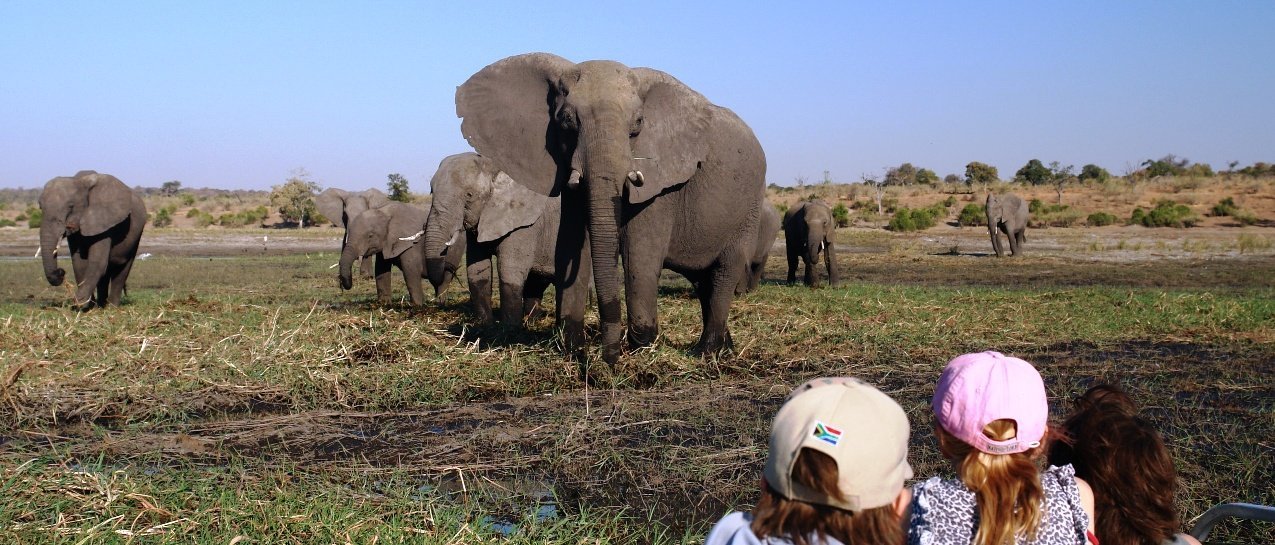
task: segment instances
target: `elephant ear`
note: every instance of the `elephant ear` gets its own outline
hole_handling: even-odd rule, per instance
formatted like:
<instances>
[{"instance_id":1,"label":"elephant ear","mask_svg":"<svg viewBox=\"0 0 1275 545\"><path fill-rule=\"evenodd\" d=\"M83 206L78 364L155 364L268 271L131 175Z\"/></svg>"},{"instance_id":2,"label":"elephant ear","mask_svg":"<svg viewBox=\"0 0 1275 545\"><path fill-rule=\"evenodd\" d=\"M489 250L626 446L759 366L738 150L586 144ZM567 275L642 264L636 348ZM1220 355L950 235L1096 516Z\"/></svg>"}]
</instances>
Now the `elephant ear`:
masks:
<instances>
[{"instance_id":1,"label":"elephant ear","mask_svg":"<svg viewBox=\"0 0 1275 545\"><path fill-rule=\"evenodd\" d=\"M341 189L335 188L330 188L325 190L315 197L315 204L320 213L332 223L341 228L345 227L345 219L343 215L345 203L349 193ZM352 221L353 216L349 217Z\"/></svg>"},{"instance_id":2,"label":"elephant ear","mask_svg":"<svg viewBox=\"0 0 1275 545\"><path fill-rule=\"evenodd\" d=\"M379 190L374 188L370 188L359 193L363 198L368 208L378 208L392 202L386 194Z\"/></svg>"},{"instance_id":3,"label":"elephant ear","mask_svg":"<svg viewBox=\"0 0 1275 545\"><path fill-rule=\"evenodd\" d=\"M629 186L629 202L636 204L650 199L670 187L687 181L696 171L707 154L708 140L705 134L710 118L712 105L707 99L675 78L663 72L647 68L636 68L632 71L638 79L640 95L643 99L643 126L638 136L633 139L634 169L642 172L644 180L643 186Z\"/></svg>"},{"instance_id":4,"label":"elephant ear","mask_svg":"<svg viewBox=\"0 0 1275 545\"><path fill-rule=\"evenodd\" d=\"M493 180L491 196L482 210L478 224L478 242L487 242L504 236L516 229L534 224L543 213L546 205L550 198L525 188L503 172L498 172Z\"/></svg>"},{"instance_id":5,"label":"elephant ear","mask_svg":"<svg viewBox=\"0 0 1275 545\"><path fill-rule=\"evenodd\" d=\"M517 182L542 195L556 194L560 168L549 150L555 136L552 126L551 105L559 76L574 67L574 63L555 55L544 53L531 53L506 58L482 69L456 89L456 113L463 119L461 127L462 135L479 154L492 159Z\"/></svg>"},{"instance_id":6,"label":"elephant ear","mask_svg":"<svg viewBox=\"0 0 1275 545\"><path fill-rule=\"evenodd\" d=\"M89 181L88 198L88 207L81 217L80 233L86 236L98 235L125 220L131 213L134 195L124 183L112 176L94 173L86 177Z\"/></svg>"},{"instance_id":7,"label":"elephant ear","mask_svg":"<svg viewBox=\"0 0 1275 545\"><path fill-rule=\"evenodd\" d=\"M387 238L383 253L384 257L389 258L397 257L409 249L415 244L422 239L427 216L426 212L414 206L402 203L395 203L379 208L371 209L368 213L384 213L388 214Z\"/></svg>"}]
</instances>

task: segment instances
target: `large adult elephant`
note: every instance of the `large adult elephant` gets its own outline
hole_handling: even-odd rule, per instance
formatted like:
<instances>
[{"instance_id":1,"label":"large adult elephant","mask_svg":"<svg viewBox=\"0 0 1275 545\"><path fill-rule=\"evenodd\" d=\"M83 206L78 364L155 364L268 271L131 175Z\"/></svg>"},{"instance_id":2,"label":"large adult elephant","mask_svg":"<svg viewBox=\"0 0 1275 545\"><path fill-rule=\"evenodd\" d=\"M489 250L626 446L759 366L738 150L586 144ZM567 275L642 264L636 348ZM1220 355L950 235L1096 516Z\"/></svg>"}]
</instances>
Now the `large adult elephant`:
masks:
<instances>
[{"instance_id":1,"label":"large adult elephant","mask_svg":"<svg viewBox=\"0 0 1275 545\"><path fill-rule=\"evenodd\" d=\"M736 296L753 291L758 287L763 276L769 253L775 242L776 236L780 229L782 220L776 208L768 205L762 207L762 213L759 224L756 246L745 277L741 282L736 291Z\"/></svg>"},{"instance_id":2,"label":"large adult elephant","mask_svg":"<svg viewBox=\"0 0 1275 545\"><path fill-rule=\"evenodd\" d=\"M834 238L835 222L829 204L820 200L798 202L785 213L783 224L785 233L788 267L787 283L791 284L795 283L799 259L805 266L804 283L808 286L817 287L820 283L818 268L819 256L823 255L830 285L836 285L839 280L838 270L834 248Z\"/></svg>"},{"instance_id":3,"label":"large adult elephant","mask_svg":"<svg viewBox=\"0 0 1275 545\"><path fill-rule=\"evenodd\" d=\"M65 271L57 265L56 257L58 245L63 237L67 239L77 286L74 296L74 304L82 309L91 308L95 303L99 306L118 305L137 252L147 216L146 208L141 198L114 176L85 169L70 177L56 177L47 183L39 198L39 203L43 216L40 234L40 241L45 277L52 286L63 284Z\"/></svg>"},{"instance_id":4,"label":"large adult elephant","mask_svg":"<svg viewBox=\"0 0 1275 545\"><path fill-rule=\"evenodd\" d=\"M732 344L726 322L735 289L752 253L764 195L765 156L752 130L729 109L717 106L667 73L647 68L631 68L614 61L590 61L577 64L552 54L534 53L505 58L478 71L457 89L456 100L463 135L480 154L493 158L501 170L539 195L571 197L570 187L580 185L583 201L579 208L564 200L563 224L586 219L601 323L603 360L615 364L621 356L620 277L617 257L623 257L629 343L635 347L652 343L658 334L656 300L661 268L679 272L696 284L704 324L696 349L713 353Z\"/></svg>"},{"instance_id":5,"label":"large adult elephant","mask_svg":"<svg viewBox=\"0 0 1275 545\"><path fill-rule=\"evenodd\" d=\"M349 237L348 226L352 220L366 210L379 207L392 202L384 193L374 188L353 192L337 188L328 188L315 197L316 209L333 224L346 230L342 240L342 253L345 248ZM360 262L360 269L365 277L371 277L373 270L365 260Z\"/></svg>"},{"instance_id":6,"label":"large adult elephant","mask_svg":"<svg viewBox=\"0 0 1275 545\"><path fill-rule=\"evenodd\" d=\"M431 282L440 281L459 247L466 249L466 269L471 302L484 324L492 324L491 290L492 256L497 259L502 321L507 324L521 324L524 317L538 308L544 291L551 283L556 289L556 312L568 351L583 346L583 322L591 273L585 234L578 222L574 229L560 229L562 196L550 197L531 191L500 171L492 160L474 153L463 153L444 158L431 181L432 201L424 237L427 272Z\"/></svg>"},{"instance_id":7,"label":"large adult elephant","mask_svg":"<svg viewBox=\"0 0 1275 545\"><path fill-rule=\"evenodd\" d=\"M1011 255L1018 256L1022 251L1022 244L1026 241L1025 234L1029 216L1029 205L1019 197L1008 193L1000 195L989 193L985 204L989 233L993 248L998 258L1004 256L1004 250L999 235L998 230L1005 233L1009 241Z\"/></svg>"},{"instance_id":8,"label":"large adult elephant","mask_svg":"<svg viewBox=\"0 0 1275 545\"><path fill-rule=\"evenodd\" d=\"M390 202L379 207L368 209L348 220L346 238L339 263L339 279L342 290L352 289L352 265L356 259L365 264L367 259L374 257L375 278L378 301L388 303L391 298L391 277L392 267L398 267L402 272L412 305L418 306L424 303L421 281L424 276L424 259L422 238L426 212L414 206L398 202Z\"/></svg>"}]
</instances>

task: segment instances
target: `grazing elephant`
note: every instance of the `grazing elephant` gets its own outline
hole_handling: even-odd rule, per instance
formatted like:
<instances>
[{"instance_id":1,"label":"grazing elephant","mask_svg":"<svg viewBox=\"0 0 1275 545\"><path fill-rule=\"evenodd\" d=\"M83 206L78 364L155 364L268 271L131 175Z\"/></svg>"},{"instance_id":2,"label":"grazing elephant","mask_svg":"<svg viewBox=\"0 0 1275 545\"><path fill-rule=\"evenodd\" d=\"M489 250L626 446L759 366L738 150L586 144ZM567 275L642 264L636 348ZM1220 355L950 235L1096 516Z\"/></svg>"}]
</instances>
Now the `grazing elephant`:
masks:
<instances>
[{"instance_id":1,"label":"grazing elephant","mask_svg":"<svg viewBox=\"0 0 1275 545\"><path fill-rule=\"evenodd\" d=\"M369 209L348 220L346 241L341 255L339 278L342 289L349 290L352 286L352 265L355 260L364 260L375 255L375 277L378 302L388 303L391 297L390 276L392 266L397 266L402 272L412 305L418 306L424 303L421 281L424 275L424 258L422 240L426 212L414 206L397 202L390 202L382 206Z\"/></svg>"},{"instance_id":2,"label":"grazing elephant","mask_svg":"<svg viewBox=\"0 0 1275 545\"><path fill-rule=\"evenodd\" d=\"M774 244L777 234L781 227L781 218L775 206L763 206L759 225L757 241L752 258L749 263L746 275L736 290L736 296L750 292L758 287L762 278L769 254Z\"/></svg>"},{"instance_id":3,"label":"grazing elephant","mask_svg":"<svg viewBox=\"0 0 1275 545\"><path fill-rule=\"evenodd\" d=\"M43 216L40 234L40 241L45 277L52 286L59 286L64 281L65 271L58 267L56 259L57 249L62 237L67 237L77 286L74 297L75 306L87 310L93 306L118 305L137 252L142 232L148 216L142 199L123 183L113 176L85 170L72 177L57 177L47 183L39 198L39 203Z\"/></svg>"},{"instance_id":4,"label":"grazing elephant","mask_svg":"<svg viewBox=\"0 0 1275 545\"><path fill-rule=\"evenodd\" d=\"M785 213L783 224L787 249L788 271L787 281L790 285L795 283L799 259L803 261L805 268L804 283L808 286L819 287L818 263L821 252L823 255L830 285L837 285L839 278L833 240L835 224L830 205L821 200L814 200L797 203Z\"/></svg>"},{"instance_id":5,"label":"grazing elephant","mask_svg":"<svg viewBox=\"0 0 1275 545\"><path fill-rule=\"evenodd\" d=\"M317 209L332 223L339 227L346 229L342 242L342 249L343 253L348 240L348 226L351 221L365 210L379 207L391 202L384 193L374 188L356 192L351 192L337 188L329 188L317 195L315 201ZM365 277L372 277L372 269L365 260L360 262L360 269Z\"/></svg>"},{"instance_id":6,"label":"grazing elephant","mask_svg":"<svg viewBox=\"0 0 1275 545\"><path fill-rule=\"evenodd\" d=\"M578 227L570 231L561 230L561 196L549 197L536 193L517 183L498 169L492 160L474 153L463 153L444 158L431 182L432 200L425 233L425 253L427 272L432 281L444 274L448 260L453 259L459 242L465 240L467 276L472 303L484 324L492 324L491 293L492 256L497 258L502 321L508 324L521 324L524 317L539 308L543 290L552 283L556 288L556 311L559 324L563 327L564 343L571 351L583 345L583 321L592 269L584 230Z\"/></svg>"},{"instance_id":7,"label":"grazing elephant","mask_svg":"<svg viewBox=\"0 0 1275 545\"><path fill-rule=\"evenodd\" d=\"M682 274L695 285L702 312L703 330L695 348L708 354L731 346L726 320L734 293L752 255L764 198L765 156L751 129L730 110L716 105L668 74L648 68L631 68L612 61L572 62L552 54L534 53L505 58L480 70L457 88L456 101L463 134L471 145L519 183L541 195L562 196L562 230L569 230L586 221L601 324L603 361L613 365L621 357L621 290L618 258L623 258L629 344L635 347L652 343L657 335L657 288L662 267Z\"/></svg>"},{"instance_id":8,"label":"grazing elephant","mask_svg":"<svg viewBox=\"0 0 1275 545\"><path fill-rule=\"evenodd\" d=\"M1004 250L999 236L998 229L1006 234L1009 240L1011 255L1018 256L1022 251L1022 244L1026 241L1025 234L1029 216L1029 208L1027 203L1017 196L1012 194L1004 194L999 196L989 193L986 203L986 209L988 228L993 248L998 258L1004 256Z\"/></svg>"}]
</instances>

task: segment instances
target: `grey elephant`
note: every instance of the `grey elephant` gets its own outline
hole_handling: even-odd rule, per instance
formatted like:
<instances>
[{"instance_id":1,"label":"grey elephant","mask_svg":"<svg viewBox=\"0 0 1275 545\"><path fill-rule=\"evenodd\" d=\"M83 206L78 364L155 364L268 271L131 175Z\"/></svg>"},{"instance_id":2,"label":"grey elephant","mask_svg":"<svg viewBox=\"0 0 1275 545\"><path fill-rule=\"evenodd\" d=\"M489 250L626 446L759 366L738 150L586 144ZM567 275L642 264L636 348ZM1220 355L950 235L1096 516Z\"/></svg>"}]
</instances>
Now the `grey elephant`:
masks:
<instances>
[{"instance_id":1,"label":"grey elephant","mask_svg":"<svg viewBox=\"0 0 1275 545\"><path fill-rule=\"evenodd\" d=\"M339 278L342 289L349 290L352 286L352 267L355 260L364 261L373 257L377 297L381 303L388 303L391 298L391 277L392 267L398 267L402 272L412 306L418 306L424 303L421 280L424 276L424 258L422 242L426 212L415 206L398 202L390 202L379 207L367 209L348 221L346 239L339 263Z\"/></svg>"},{"instance_id":2,"label":"grey elephant","mask_svg":"<svg viewBox=\"0 0 1275 545\"><path fill-rule=\"evenodd\" d=\"M717 106L670 75L650 68L631 68L614 61L573 62L551 54L533 53L505 58L478 71L456 90L457 115L463 118L461 132L478 153L493 159L503 172L540 195L562 196L562 230L587 226L601 324L603 361L613 365L621 355L621 280L627 307L629 344L636 347L652 343L657 335L657 291L661 269L670 269L692 280L701 304L703 329L695 349L710 354L732 345L726 321L734 292L752 254L764 199L765 156L751 129L729 109ZM625 272L621 278L618 260L622 257Z\"/></svg>"},{"instance_id":3,"label":"grey elephant","mask_svg":"<svg viewBox=\"0 0 1275 545\"><path fill-rule=\"evenodd\" d=\"M795 283L799 259L805 266L804 282L807 286L818 287L820 282L818 268L819 256L823 256L830 285L836 285L839 281L834 245L835 224L830 205L820 200L799 202L785 213L783 224L787 249L788 272L787 281L790 285Z\"/></svg>"},{"instance_id":4,"label":"grey elephant","mask_svg":"<svg viewBox=\"0 0 1275 545\"><path fill-rule=\"evenodd\" d=\"M592 269L584 229L561 230L561 196L550 197L536 193L519 184L497 168L492 160L474 153L462 153L444 158L431 182L432 200L424 239L427 273L432 282L446 273L447 260L453 259L459 247L466 250L466 271L472 305L485 325L493 322L491 295L492 257L497 259L501 307L501 322L520 325L524 317L539 308L543 292L550 284L555 286L557 320L563 329L564 343L570 351L584 345L583 321Z\"/></svg>"},{"instance_id":5,"label":"grey elephant","mask_svg":"<svg viewBox=\"0 0 1275 545\"><path fill-rule=\"evenodd\" d=\"M1005 233L1009 241L1011 255L1018 256L1023 250L1022 245L1026 240L1025 233L1029 217L1029 205L1016 195L1008 194L997 195L989 193L986 202L986 209L988 228L993 248L998 258L1004 256L1004 251L998 231Z\"/></svg>"},{"instance_id":6,"label":"grey elephant","mask_svg":"<svg viewBox=\"0 0 1275 545\"><path fill-rule=\"evenodd\" d=\"M755 290L760 284L769 255L781 226L781 217L775 207L767 205L762 208L762 213L759 224L757 240L752 258L749 263L745 278L740 284L736 291L736 295L741 295Z\"/></svg>"},{"instance_id":7,"label":"grey elephant","mask_svg":"<svg viewBox=\"0 0 1275 545\"><path fill-rule=\"evenodd\" d=\"M87 309L93 306L118 305L136 256L144 226L148 215L143 200L122 182L113 176L87 170L70 177L57 177L47 183L38 200L43 216L40 234L40 241L45 277L52 286L63 284L65 271L57 265L56 257L58 245L64 236L68 241L76 283L74 302L77 307Z\"/></svg>"},{"instance_id":8,"label":"grey elephant","mask_svg":"<svg viewBox=\"0 0 1275 545\"><path fill-rule=\"evenodd\" d=\"M342 245L343 252L348 239L348 227L351 220L366 210L382 206L392 201L382 192L374 188L353 192L337 188L328 188L315 197L315 204L320 213L336 226L347 230L343 235ZM364 262L360 262L360 269L365 277L371 277L373 270Z\"/></svg>"}]
</instances>

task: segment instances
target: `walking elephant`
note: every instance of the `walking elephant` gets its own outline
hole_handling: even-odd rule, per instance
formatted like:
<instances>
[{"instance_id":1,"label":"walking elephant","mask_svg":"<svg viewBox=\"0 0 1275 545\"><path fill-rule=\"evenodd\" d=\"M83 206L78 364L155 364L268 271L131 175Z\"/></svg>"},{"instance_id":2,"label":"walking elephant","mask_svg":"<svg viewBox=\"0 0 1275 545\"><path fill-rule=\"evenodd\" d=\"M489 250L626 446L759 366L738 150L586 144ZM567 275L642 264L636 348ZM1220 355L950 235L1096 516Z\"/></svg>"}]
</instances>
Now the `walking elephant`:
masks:
<instances>
[{"instance_id":1,"label":"walking elephant","mask_svg":"<svg viewBox=\"0 0 1275 545\"><path fill-rule=\"evenodd\" d=\"M544 290L550 285L555 285L557 320L563 330L564 344L570 352L584 345L583 322L592 268L584 229L579 225L574 229L562 229L562 195L551 197L534 192L519 184L498 169L492 160L474 153L463 153L444 158L430 183L433 196L424 239L427 272L432 282L446 273L448 260L455 259L458 243L465 240L467 278L472 305L485 325L493 322L491 299L492 256L497 260L501 307L500 320L507 324L521 324L524 317L539 308Z\"/></svg>"},{"instance_id":2,"label":"walking elephant","mask_svg":"<svg viewBox=\"0 0 1275 545\"><path fill-rule=\"evenodd\" d=\"M40 241L45 277L52 286L63 284L65 271L56 264L57 247L64 236L68 241L76 284L74 304L85 311L93 306L118 305L136 256L140 240L147 218L147 211L141 198L114 176L87 170L70 177L57 177L47 183L38 200L43 216L40 234Z\"/></svg>"},{"instance_id":3,"label":"walking elephant","mask_svg":"<svg viewBox=\"0 0 1275 545\"><path fill-rule=\"evenodd\" d=\"M348 226L353 219L366 210L382 206L392 201L382 192L373 188L357 192L352 192L337 188L328 188L315 197L316 209L333 224L346 230L342 240L342 252L348 242ZM364 277L372 277L372 269L366 266L366 262L361 262L359 267Z\"/></svg>"},{"instance_id":4,"label":"walking elephant","mask_svg":"<svg viewBox=\"0 0 1275 545\"><path fill-rule=\"evenodd\" d=\"M1005 233L1009 241L1011 255L1015 256L1020 255L1023 250L1021 245L1026 241L1025 232L1029 217L1029 205L1018 196L1011 194L996 195L989 193L986 202L986 209L988 228L993 248L998 257L1004 257L1004 252L998 230Z\"/></svg>"},{"instance_id":5,"label":"walking elephant","mask_svg":"<svg viewBox=\"0 0 1275 545\"><path fill-rule=\"evenodd\" d=\"M366 210L348 220L346 241L340 259L339 279L342 290L352 289L352 265L355 260L361 260L365 265L367 259L374 256L375 280L378 302L389 303L391 298L391 277L392 267L398 267L402 272L412 306L420 306L424 301L421 281L424 275L424 259L422 239L426 217L426 212L412 205L396 202L390 202L379 207Z\"/></svg>"},{"instance_id":6,"label":"walking elephant","mask_svg":"<svg viewBox=\"0 0 1275 545\"><path fill-rule=\"evenodd\" d=\"M734 293L752 255L764 198L765 156L752 130L729 109L717 106L670 75L650 68L631 68L614 61L589 61L577 64L552 54L532 53L505 58L482 69L457 88L456 100L462 133L478 153L491 158L510 177L540 195L562 197L562 230L574 229L583 222L587 227L601 325L603 361L613 365L621 356L621 280L627 307L629 345L649 345L657 337L657 291L661 268L670 269L692 280L701 304L703 329L695 348L708 354L732 346L726 320ZM624 269L622 280L617 259L622 256Z\"/></svg>"},{"instance_id":7,"label":"walking elephant","mask_svg":"<svg viewBox=\"0 0 1275 545\"><path fill-rule=\"evenodd\" d=\"M804 282L807 286L818 287L820 282L818 268L819 256L823 255L830 285L836 285L839 281L838 270L834 248L833 236L836 225L829 204L820 200L799 202L786 212L783 222L787 251L788 270L787 281L790 285L795 283L798 260L803 260L805 269Z\"/></svg>"},{"instance_id":8,"label":"walking elephant","mask_svg":"<svg viewBox=\"0 0 1275 545\"><path fill-rule=\"evenodd\" d=\"M762 207L762 212L759 224L757 241L752 258L749 263L745 278L741 282L736 291L737 296L750 292L758 287L763 276L769 253L775 242L776 236L781 227L781 218L774 206L767 205Z\"/></svg>"}]
</instances>

